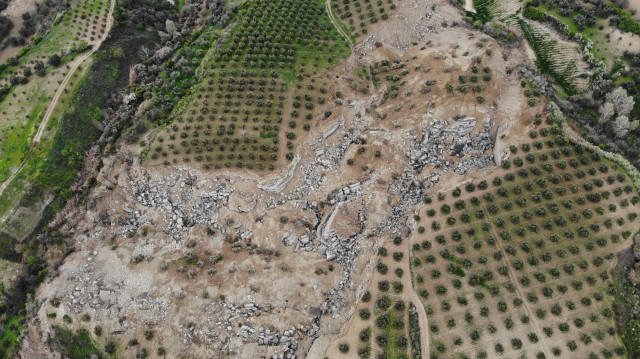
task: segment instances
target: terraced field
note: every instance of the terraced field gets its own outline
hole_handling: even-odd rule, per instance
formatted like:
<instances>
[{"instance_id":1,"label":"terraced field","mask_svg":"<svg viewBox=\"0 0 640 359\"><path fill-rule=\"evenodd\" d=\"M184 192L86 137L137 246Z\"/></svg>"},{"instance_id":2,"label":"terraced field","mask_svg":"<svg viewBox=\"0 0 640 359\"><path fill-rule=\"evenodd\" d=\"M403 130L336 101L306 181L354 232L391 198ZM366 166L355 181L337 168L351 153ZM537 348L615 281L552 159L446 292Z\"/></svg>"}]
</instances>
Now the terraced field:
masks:
<instances>
[{"instance_id":1,"label":"terraced field","mask_svg":"<svg viewBox=\"0 0 640 359\"><path fill-rule=\"evenodd\" d=\"M473 0L473 6L477 14L477 19L485 23L493 20L506 21L508 17L514 15L522 7L522 3L516 0L499 1L497 0Z\"/></svg>"},{"instance_id":2,"label":"terraced field","mask_svg":"<svg viewBox=\"0 0 640 359\"><path fill-rule=\"evenodd\" d=\"M579 91L587 88L588 82L578 76L584 71L584 64L580 59L580 50L578 45L561 41L553 38L548 29L537 23L519 18L518 17L517 21L523 35L533 50L536 55L536 62L539 69L543 72L548 74L554 78L567 94L574 94Z\"/></svg>"}]
</instances>

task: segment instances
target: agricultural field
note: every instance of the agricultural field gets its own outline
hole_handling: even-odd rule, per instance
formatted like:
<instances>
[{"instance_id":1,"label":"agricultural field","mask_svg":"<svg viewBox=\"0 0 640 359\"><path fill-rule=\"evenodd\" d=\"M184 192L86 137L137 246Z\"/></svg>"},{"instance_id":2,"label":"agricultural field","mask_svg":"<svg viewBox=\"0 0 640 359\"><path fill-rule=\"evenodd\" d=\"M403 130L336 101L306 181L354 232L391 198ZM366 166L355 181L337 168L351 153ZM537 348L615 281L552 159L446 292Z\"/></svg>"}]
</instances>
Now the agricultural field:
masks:
<instances>
[{"instance_id":1,"label":"agricultural field","mask_svg":"<svg viewBox=\"0 0 640 359\"><path fill-rule=\"evenodd\" d=\"M0 123L0 139L2 143L0 162L0 179L4 180L10 175L10 171L18 166L24 158L30 142L52 97L68 73L69 65L79 53L96 44L103 35L106 27L106 20L109 9L109 2L85 0L67 12L49 34L12 65L0 72L0 87L13 85L13 87L0 104L0 109L3 119ZM87 61L80 66L88 67L91 63ZM77 76L70 82L77 83ZM52 58L58 56L57 60Z\"/></svg>"},{"instance_id":2,"label":"agricultural field","mask_svg":"<svg viewBox=\"0 0 640 359\"><path fill-rule=\"evenodd\" d=\"M580 60L580 49L578 45L558 39L550 31L540 24L519 18L518 17L517 22L524 37L527 41L535 54L537 67L543 72L550 75L560 86L566 94L571 95L575 94L586 89L588 83L582 75L586 69L586 64Z\"/></svg>"},{"instance_id":3,"label":"agricultural field","mask_svg":"<svg viewBox=\"0 0 640 359\"><path fill-rule=\"evenodd\" d=\"M366 36L368 32L368 28L382 20L386 20L396 7L392 0L332 0L331 5L332 11L347 28L354 37Z\"/></svg>"},{"instance_id":4,"label":"agricultural field","mask_svg":"<svg viewBox=\"0 0 640 359\"><path fill-rule=\"evenodd\" d=\"M323 2L316 0L291 2L283 1L271 2L258 1L245 4L245 14L226 44L202 63L200 82L188 100L182 102L184 106L179 105L172 115L173 122L160 131L149 149L147 160L150 164L165 164L191 163L204 169L241 168L260 170L273 170L280 164L293 160L294 148L316 120L330 117L332 112L324 110L331 85L318 76L350 53L345 41L336 31L325 11Z\"/></svg>"},{"instance_id":5,"label":"agricultural field","mask_svg":"<svg viewBox=\"0 0 640 359\"><path fill-rule=\"evenodd\" d=\"M401 237L395 237L391 245L380 247L377 252L379 259L376 264L369 289L362 293L361 300L354 313L354 317L346 335L335 343L328 353L337 358L421 358L422 346L430 344L421 341L417 310L423 310L422 305L412 293L409 259L404 253L409 253L409 243Z\"/></svg>"},{"instance_id":6,"label":"agricultural field","mask_svg":"<svg viewBox=\"0 0 640 359\"><path fill-rule=\"evenodd\" d=\"M616 331L613 282L610 271L616 264L616 253L629 246L637 218L638 197L628 177L613 164L580 146L569 143L561 136L556 136L558 129L543 127L530 133L533 142L511 147L511 158L502 163L502 168L484 180L469 182L447 193L439 193L427 199L417 215L418 229L411 239L411 272L415 289L421 298L428 317L431 342L431 358L477 358L504 357L549 358L557 357L608 358L627 356Z\"/></svg>"},{"instance_id":7,"label":"agricultural field","mask_svg":"<svg viewBox=\"0 0 640 359\"><path fill-rule=\"evenodd\" d=\"M490 25L501 22L526 40L531 57L535 57L535 63L540 71L556 80L560 87L567 95L571 95L586 91L589 85L588 79L590 75L588 64L584 62L581 47L577 44L562 37L546 27L522 16L522 9L526 3L514 0L506 1L482 0L473 0L474 10L470 15L477 25L486 24Z\"/></svg>"},{"instance_id":8,"label":"agricultural field","mask_svg":"<svg viewBox=\"0 0 640 359\"><path fill-rule=\"evenodd\" d=\"M508 22L510 17L512 17L522 7L522 2L517 0L509 0L505 1L493 0L472 0L473 6L476 13L476 19L484 23L495 20Z\"/></svg>"},{"instance_id":9,"label":"agricultural field","mask_svg":"<svg viewBox=\"0 0 640 359\"><path fill-rule=\"evenodd\" d=\"M27 210L15 211L22 198L29 186L25 176L31 180L39 175L44 159L51 148L51 140L57 131L60 118L76 88L90 67L93 61L82 53L99 44L105 35L110 2L85 0L78 2L61 17L45 38L33 40L36 44L19 58L9 62L10 66L4 69L0 76L5 82L2 86L12 86L8 93L0 103L0 112L3 116L0 122L0 180L5 181L18 170L29 174L18 176L21 180L6 184L0 194L3 199L0 206L0 221L5 224L4 231L17 238L21 238L30 231L40 218L42 206L50 199L46 196L40 199L40 206ZM40 140L34 143L34 138L57 92L59 92L54 105L40 134Z\"/></svg>"},{"instance_id":10,"label":"agricultural field","mask_svg":"<svg viewBox=\"0 0 640 359\"><path fill-rule=\"evenodd\" d=\"M36 74L40 78L45 76L47 68L50 64L48 60L54 53L62 57L62 63L66 63L80 53L97 44L106 31L110 2L106 0L80 0L58 18L55 25L44 38L37 38L33 40L33 44L23 48L18 57L7 61L8 67L0 72L0 87L16 83L16 77L18 84L27 82L34 79ZM26 68L30 70L25 73Z\"/></svg>"},{"instance_id":11,"label":"agricultural field","mask_svg":"<svg viewBox=\"0 0 640 359\"><path fill-rule=\"evenodd\" d=\"M640 51L640 36L632 33L628 33L620 31L609 23L609 18L593 17L592 16L588 26L586 21L579 20L587 13L577 13L579 12L567 13L564 9L561 13L559 8L550 6L544 3L537 6L532 6L533 9L543 12L548 15L553 16L565 24L570 31L575 34L579 34L586 39L593 42L593 46L590 52L598 59L604 61L609 68L613 68L616 60L624 55L625 51L629 51L634 53ZM578 23L573 19L575 18L580 22Z\"/></svg>"},{"instance_id":12,"label":"agricultural field","mask_svg":"<svg viewBox=\"0 0 640 359\"><path fill-rule=\"evenodd\" d=\"M617 262L616 254L629 246L638 216L637 207L640 200L630 180L618 166L579 145L568 142L557 127L540 126L528 134L533 141L510 147L511 157L489 176L470 181L448 192L438 192L427 198L414 214L415 232L408 239L399 235L377 249L377 258L368 290L362 293L348 331L328 352L339 358L420 358L420 350L425 344L432 358L484 358L507 357L545 358L626 358L626 353L618 335L614 302L616 291L611 273ZM428 343L420 342L421 334L411 324L409 307L413 305L426 312L428 322L421 327L428 330Z\"/></svg>"}]
</instances>

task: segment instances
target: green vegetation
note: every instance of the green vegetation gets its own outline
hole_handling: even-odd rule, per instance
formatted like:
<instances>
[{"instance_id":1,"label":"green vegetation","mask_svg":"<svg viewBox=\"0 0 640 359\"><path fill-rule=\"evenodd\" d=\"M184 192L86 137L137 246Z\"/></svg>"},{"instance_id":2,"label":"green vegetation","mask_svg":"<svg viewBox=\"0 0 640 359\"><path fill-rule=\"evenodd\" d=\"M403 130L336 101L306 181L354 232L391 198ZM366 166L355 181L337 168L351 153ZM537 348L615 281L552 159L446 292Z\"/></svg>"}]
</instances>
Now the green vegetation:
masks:
<instances>
[{"instance_id":1,"label":"green vegetation","mask_svg":"<svg viewBox=\"0 0 640 359\"><path fill-rule=\"evenodd\" d=\"M632 33L640 36L640 23L636 20L634 18L632 13L626 10L618 8L610 4L608 5L612 10L619 18L618 28L623 31Z\"/></svg>"},{"instance_id":2,"label":"green vegetation","mask_svg":"<svg viewBox=\"0 0 640 359\"><path fill-rule=\"evenodd\" d=\"M0 353L0 359L8 359L10 358L9 354L13 352L17 347L19 343L19 339L23 328L23 324L26 319L24 315L19 316L12 317L5 325L5 331L0 338L0 346L3 350Z\"/></svg>"},{"instance_id":3,"label":"green vegetation","mask_svg":"<svg viewBox=\"0 0 640 359\"><path fill-rule=\"evenodd\" d=\"M614 283L616 300L615 309L618 321L618 330L627 349L631 359L640 356L640 341L637 340L640 335L640 317L632 313L640 307L640 290L633 285L626 277L627 273L624 269L616 267L617 277Z\"/></svg>"},{"instance_id":4,"label":"green vegetation","mask_svg":"<svg viewBox=\"0 0 640 359\"><path fill-rule=\"evenodd\" d=\"M220 168L274 169L282 160L281 152L285 151L287 160L293 160L293 150L300 137L309 130L313 120L320 116L329 117L332 113L322 110L326 101L328 83L316 81L315 75L337 63L338 59L348 55L348 48L331 23L325 11L324 2L319 0L308 0L292 3L282 0L244 3L242 19L222 48L207 55L196 75L201 74L200 85L191 90L191 95L182 99L171 115L173 122L159 132L154 143L148 147L147 161L167 165L171 163L195 163L205 169Z\"/></svg>"},{"instance_id":5,"label":"green vegetation","mask_svg":"<svg viewBox=\"0 0 640 359\"><path fill-rule=\"evenodd\" d=\"M473 0L473 5L476 12L475 14L471 14L474 21L479 21L484 24L492 20L494 17L492 13L492 7L495 7L496 0Z\"/></svg>"},{"instance_id":6,"label":"green vegetation","mask_svg":"<svg viewBox=\"0 0 640 359\"><path fill-rule=\"evenodd\" d=\"M526 39L536 55L536 65L540 71L551 76L563 89L569 95L573 95L578 91L575 83L578 70L577 71L576 59L572 59L570 53L559 54L559 44L557 40L551 38L549 34L537 30L525 20L520 18L517 21Z\"/></svg>"},{"instance_id":7,"label":"green vegetation","mask_svg":"<svg viewBox=\"0 0 640 359\"><path fill-rule=\"evenodd\" d=\"M93 357L104 358L95 345L89 333L86 329L78 329L75 333L68 329L58 326L54 326L54 340L56 349L64 356L70 359L84 359Z\"/></svg>"}]
</instances>

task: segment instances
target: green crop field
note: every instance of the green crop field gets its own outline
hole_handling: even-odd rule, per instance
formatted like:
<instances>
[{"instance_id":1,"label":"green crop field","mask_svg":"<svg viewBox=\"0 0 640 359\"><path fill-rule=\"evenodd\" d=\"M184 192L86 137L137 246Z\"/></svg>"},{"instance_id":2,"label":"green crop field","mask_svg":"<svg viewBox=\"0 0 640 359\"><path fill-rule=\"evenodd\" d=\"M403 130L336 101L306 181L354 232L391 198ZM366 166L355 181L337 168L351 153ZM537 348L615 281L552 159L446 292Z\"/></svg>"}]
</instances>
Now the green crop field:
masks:
<instances>
[{"instance_id":1,"label":"green crop field","mask_svg":"<svg viewBox=\"0 0 640 359\"><path fill-rule=\"evenodd\" d=\"M285 159L292 160L294 147L316 118L330 117L331 113L324 110L329 84L316 78L318 74L330 68L349 53L348 47L331 22L325 11L324 2L316 0L297 1L257 1L244 4L240 21L226 43L219 49L207 54L196 74L199 84L176 108L171 115L172 123L157 133L154 143L150 145L147 162L152 164L191 163L205 169L222 168L273 169Z\"/></svg>"},{"instance_id":2,"label":"green crop field","mask_svg":"<svg viewBox=\"0 0 640 359\"><path fill-rule=\"evenodd\" d=\"M421 227L414 236L411 259L413 282L427 312L431 343L431 358L481 358L514 357L540 358L563 357L599 358L626 357L615 325L614 290L610 270L616 265L616 253L629 246L630 237L637 219L636 205L640 200L628 177L613 164L555 134L560 130L543 128L529 134L535 141L512 148L512 159L506 161L492 179L471 183L426 201L424 213L428 219L428 228Z\"/></svg>"}]
</instances>

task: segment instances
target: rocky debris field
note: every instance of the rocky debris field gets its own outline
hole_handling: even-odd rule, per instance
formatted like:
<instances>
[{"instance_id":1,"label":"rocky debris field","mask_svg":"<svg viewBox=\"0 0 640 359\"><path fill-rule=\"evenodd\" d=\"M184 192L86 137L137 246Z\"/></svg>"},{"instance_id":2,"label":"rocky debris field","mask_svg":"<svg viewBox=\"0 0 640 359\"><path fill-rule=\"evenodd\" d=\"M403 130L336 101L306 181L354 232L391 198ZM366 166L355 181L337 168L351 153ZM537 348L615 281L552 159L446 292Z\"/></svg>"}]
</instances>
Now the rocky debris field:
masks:
<instances>
[{"instance_id":1,"label":"rocky debris field","mask_svg":"<svg viewBox=\"0 0 640 359\"><path fill-rule=\"evenodd\" d=\"M431 124L423 124L420 136L416 135L416 141L411 152L406 154L414 170L421 170L428 165L446 172L466 173L471 168L483 168L494 164L493 158L486 153L493 148L493 140L491 132L493 126L489 117L483 119L481 129L475 133L473 133L478 121L472 117L456 120L451 126L449 121L434 120ZM451 161L450 157L457 157L458 161Z\"/></svg>"}]
</instances>

